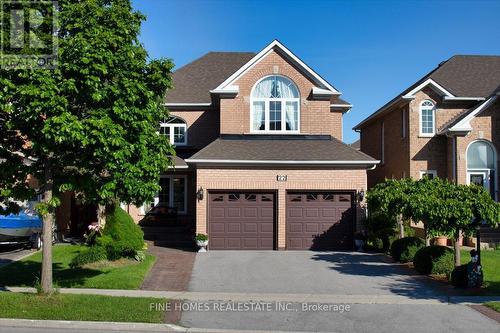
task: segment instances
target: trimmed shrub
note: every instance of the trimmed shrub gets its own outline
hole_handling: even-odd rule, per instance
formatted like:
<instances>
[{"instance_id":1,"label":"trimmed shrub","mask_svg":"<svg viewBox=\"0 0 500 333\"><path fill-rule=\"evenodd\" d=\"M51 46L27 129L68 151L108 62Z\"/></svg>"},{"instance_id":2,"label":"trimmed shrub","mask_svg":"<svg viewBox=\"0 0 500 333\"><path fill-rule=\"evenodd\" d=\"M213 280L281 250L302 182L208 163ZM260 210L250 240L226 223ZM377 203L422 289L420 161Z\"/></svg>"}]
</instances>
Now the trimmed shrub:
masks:
<instances>
[{"instance_id":1,"label":"trimmed shrub","mask_svg":"<svg viewBox=\"0 0 500 333\"><path fill-rule=\"evenodd\" d=\"M144 235L141 229L133 220L129 214L118 206L115 206L108 211L106 217L106 224L102 232L102 236L97 240L97 244L105 248L109 260L116 260L123 257L135 257L138 251L144 250Z\"/></svg>"},{"instance_id":2,"label":"trimmed shrub","mask_svg":"<svg viewBox=\"0 0 500 333\"><path fill-rule=\"evenodd\" d=\"M107 254L106 249L100 246L91 246L81 252L72 259L70 263L71 268L81 267L87 264L107 260Z\"/></svg>"},{"instance_id":3,"label":"trimmed shrub","mask_svg":"<svg viewBox=\"0 0 500 333\"><path fill-rule=\"evenodd\" d=\"M449 276L454 268L453 251L445 246L431 245L433 246L424 247L417 251L415 255L413 263L416 270L421 274L445 274Z\"/></svg>"},{"instance_id":4,"label":"trimmed shrub","mask_svg":"<svg viewBox=\"0 0 500 333\"><path fill-rule=\"evenodd\" d=\"M454 269L451 274L450 281L452 285L458 288L467 288L468 284L467 268L467 264L465 264L454 268Z\"/></svg>"},{"instance_id":5,"label":"trimmed shrub","mask_svg":"<svg viewBox=\"0 0 500 333\"><path fill-rule=\"evenodd\" d=\"M405 263L409 262L413 262L416 252L421 249L424 245L424 244L420 245L412 245L403 250L400 256L400 262Z\"/></svg>"},{"instance_id":6,"label":"trimmed shrub","mask_svg":"<svg viewBox=\"0 0 500 333\"><path fill-rule=\"evenodd\" d=\"M390 253L395 261L406 262L413 261L414 256L417 251L421 248L425 246L425 244L423 240L417 237L403 237L405 238L398 239L393 242L391 246ZM409 248L412 247L412 249Z\"/></svg>"}]
</instances>

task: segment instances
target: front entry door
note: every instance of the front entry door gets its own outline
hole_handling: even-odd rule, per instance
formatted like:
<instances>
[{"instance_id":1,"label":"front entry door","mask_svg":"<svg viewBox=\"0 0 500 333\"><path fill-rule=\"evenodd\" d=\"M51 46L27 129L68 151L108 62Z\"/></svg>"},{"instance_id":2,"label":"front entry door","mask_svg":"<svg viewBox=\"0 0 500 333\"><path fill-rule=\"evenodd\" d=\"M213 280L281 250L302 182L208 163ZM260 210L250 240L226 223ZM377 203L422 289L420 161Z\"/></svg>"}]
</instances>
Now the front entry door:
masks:
<instances>
[{"instance_id":1,"label":"front entry door","mask_svg":"<svg viewBox=\"0 0 500 333\"><path fill-rule=\"evenodd\" d=\"M494 194L492 186L493 185L490 181L490 175L491 171L471 171L469 172L468 173L468 184L475 184L484 187L488 192L489 193Z\"/></svg>"}]
</instances>

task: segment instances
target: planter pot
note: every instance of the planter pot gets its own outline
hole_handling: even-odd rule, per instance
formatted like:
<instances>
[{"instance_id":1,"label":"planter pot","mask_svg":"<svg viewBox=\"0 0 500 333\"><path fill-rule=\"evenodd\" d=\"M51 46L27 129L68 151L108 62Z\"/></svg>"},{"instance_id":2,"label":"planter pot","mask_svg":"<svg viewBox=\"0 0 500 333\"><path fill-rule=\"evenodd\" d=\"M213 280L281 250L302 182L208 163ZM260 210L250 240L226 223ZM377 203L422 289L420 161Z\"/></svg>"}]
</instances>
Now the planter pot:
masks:
<instances>
[{"instance_id":1,"label":"planter pot","mask_svg":"<svg viewBox=\"0 0 500 333\"><path fill-rule=\"evenodd\" d=\"M355 246L357 250L358 251L362 251L364 246L364 240L359 239L355 239L354 242Z\"/></svg>"},{"instance_id":2,"label":"planter pot","mask_svg":"<svg viewBox=\"0 0 500 333\"><path fill-rule=\"evenodd\" d=\"M198 241L200 240L196 241L197 246L200 248L198 252L207 252L208 240L204 241Z\"/></svg>"},{"instance_id":3,"label":"planter pot","mask_svg":"<svg viewBox=\"0 0 500 333\"><path fill-rule=\"evenodd\" d=\"M447 239L448 241L447 237L443 236L439 236L434 239L434 244L436 245L443 246L447 246Z\"/></svg>"},{"instance_id":4,"label":"planter pot","mask_svg":"<svg viewBox=\"0 0 500 333\"><path fill-rule=\"evenodd\" d=\"M476 247L476 241L478 241L474 238L471 238L469 237L465 239L464 244L466 246L472 247Z\"/></svg>"}]
</instances>

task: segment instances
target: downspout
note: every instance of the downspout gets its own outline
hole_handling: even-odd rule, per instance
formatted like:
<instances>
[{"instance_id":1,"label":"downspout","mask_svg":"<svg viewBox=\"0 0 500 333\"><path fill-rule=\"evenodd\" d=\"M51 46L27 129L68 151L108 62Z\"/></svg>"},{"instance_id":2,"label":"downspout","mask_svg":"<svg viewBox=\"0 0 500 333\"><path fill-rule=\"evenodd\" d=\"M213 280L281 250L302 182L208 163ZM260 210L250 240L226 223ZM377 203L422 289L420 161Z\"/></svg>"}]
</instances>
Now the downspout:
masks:
<instances>
[{"instance_id":1,"label":"downspout","mask_svg":"<svg viewBox=\"0 0 500 333\"><path fill-rule=\"evenodd\" d=\"M452 176L455 184L457 184L458 183L457 178L457 155L456 157L457 149L457 141L456 136L452 136L452 156L453 154L452 163Z\"/></svg>"}]
</instances>

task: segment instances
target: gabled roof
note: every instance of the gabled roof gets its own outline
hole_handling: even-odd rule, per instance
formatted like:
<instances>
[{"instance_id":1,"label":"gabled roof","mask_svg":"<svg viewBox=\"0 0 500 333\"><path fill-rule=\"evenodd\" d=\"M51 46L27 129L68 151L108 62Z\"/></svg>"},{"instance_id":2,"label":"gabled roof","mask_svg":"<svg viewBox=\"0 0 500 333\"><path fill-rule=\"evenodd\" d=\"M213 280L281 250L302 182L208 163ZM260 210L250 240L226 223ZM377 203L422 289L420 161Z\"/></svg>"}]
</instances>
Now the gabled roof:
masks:
<instances>
[{"instance_id":1,"label":"gabled roof","mask_svg":"<svg viewBox=\"0 0 500 333\"><path fill-rule=\"evenodd\" d=\"M277 40L275 40L258 53L244 52L211 52L192 62L176 70L173 74L173 80L174 88L166 92L165 101L166 106L182 106L186 105L207 106L211 104L212 100L211 94L238 94L238 87L233 84L236 80L267 56L270 52L275 51L279 53L303 72L316 85L311 94L330 98L334 108L349 109L352 105L345 101L338 98L341 93ZM332 102L339 101L339 103Z\"/></svg>"},{"instance_id":2,"label":"gabled roof","mask_svg":"<svg viewBox=\"0 0 500 333\"><path fill-rule=\"evenodd\" d=\"M304 71L304 72L312 81L317 83L320 90L329 95L340 95L340 92L313 70L281 43L277 40L274 40L239 69L218 86L214 91L223 91L231 86L235 81L263 59L273 50L280 53Z\"/></svg>"},{"instance_id":3,"label":"gabled roof","mask_svg":"<svg viewBox=\"0 0 500 333\"><path fill-rule=\"evenodd\" d=\"M374 166L380 162L373 158L328 135L229 135L223 135L185 161L191 163L228 164L307 165L347 165Z\"/></svg>"},{"instance_id":4,"label":"gabled roof","mask_svg":"<svg viewBox=\"0 0 500 333\"><path fill-rule=\"evenodd\" d=\"M371 120L382 114L392 106L404 100L411 100L415 93L428 86L444 97L444 100L458 100L483 101L495 91L500 83L500 56L456 55L445 61L422 78L393 99L387 103L374 113L354 127L356 131Z\"/></svg>"},{"instance_id":5,"label":"gabled roof","mask_svg":"<svg viewBox=\"0 0 500 333\"><path fill-rule=\"evenodd\" d=\"M172 90L167 91L165 98L165 102L169 104L189 104L198 103L211 104L211 99L210 90L214 89L251 59L256 54L251 52L209 52L200 58L176 70L172 75L174 86Z\"/></svg>"}]
</instances>

